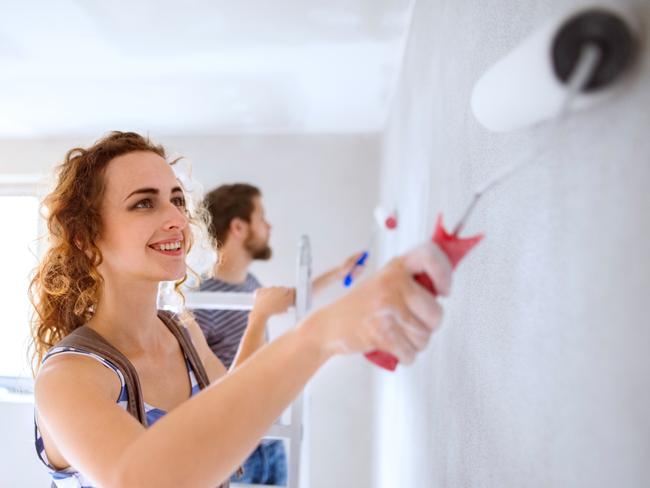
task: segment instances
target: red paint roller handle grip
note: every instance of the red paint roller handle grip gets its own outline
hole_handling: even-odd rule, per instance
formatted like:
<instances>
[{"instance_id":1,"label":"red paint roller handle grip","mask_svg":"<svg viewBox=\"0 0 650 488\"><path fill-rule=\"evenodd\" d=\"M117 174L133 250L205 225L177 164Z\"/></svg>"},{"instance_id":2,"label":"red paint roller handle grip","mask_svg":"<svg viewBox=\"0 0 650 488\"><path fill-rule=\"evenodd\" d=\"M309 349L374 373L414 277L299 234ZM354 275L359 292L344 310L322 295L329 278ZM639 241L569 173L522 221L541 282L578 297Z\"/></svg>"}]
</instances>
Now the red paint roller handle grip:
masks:
<instances>
[{"instance_id":1,"label":"red paint roller handle grip","mask_svg":"<svg viewBox=\"0 0 650 488\"><path fill-rule=\"evenodd\" d=\"M460 238L456 235L447 233L442 222L442 216L439 214L432 241L438 245L450 260L453 268L457 265L468 252L482 239L482 235L475 236L470 238ZM366 358L377 365L387 370L391 371L395 370L399 362L397 358L391 354L381 351L376 350L365 354ZM438 295L434 283L428 275L424 273L420 273L413 276L415 280L434 295Z\"/></svg>"},{"instance_id":2,"label":"red paint roller handle grip","mask_svg":"<svg viewBox=\"0 0 650 488\"><path fill-rule=\"evenodd\" d=\"M396 368L399 362L397 358L391 354L386 352L376 350L365 354L366 358L377 365L389 371L394 371ZM434 284L427 274L423 273L414 275L414 278L418 283L435 295L437 295Z\"/></svg>"}]
</instances>

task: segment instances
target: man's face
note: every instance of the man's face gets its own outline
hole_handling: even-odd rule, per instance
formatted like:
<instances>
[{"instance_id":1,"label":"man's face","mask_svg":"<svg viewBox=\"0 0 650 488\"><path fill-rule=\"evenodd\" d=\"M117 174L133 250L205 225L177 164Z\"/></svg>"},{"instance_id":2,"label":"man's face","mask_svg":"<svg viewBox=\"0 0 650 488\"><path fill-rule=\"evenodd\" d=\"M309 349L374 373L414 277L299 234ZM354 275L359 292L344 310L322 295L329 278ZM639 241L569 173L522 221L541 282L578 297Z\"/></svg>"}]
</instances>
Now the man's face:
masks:
<instances>
[{"instance_id":1,"label":"man's face","mask_svg":"<svg viewBox=\"0 0 650 488\"><path fill-rule=\"evenodd\" d=\"M244 242L244 247L249 253L252 259L259 260L268 260L272 255L272 251L269 244L271 225L265 220L264 208L262 204L261 197L258 196L253 199L254 208L250 218L249 231L248 235Z\"/></svg>"}]
</instances>

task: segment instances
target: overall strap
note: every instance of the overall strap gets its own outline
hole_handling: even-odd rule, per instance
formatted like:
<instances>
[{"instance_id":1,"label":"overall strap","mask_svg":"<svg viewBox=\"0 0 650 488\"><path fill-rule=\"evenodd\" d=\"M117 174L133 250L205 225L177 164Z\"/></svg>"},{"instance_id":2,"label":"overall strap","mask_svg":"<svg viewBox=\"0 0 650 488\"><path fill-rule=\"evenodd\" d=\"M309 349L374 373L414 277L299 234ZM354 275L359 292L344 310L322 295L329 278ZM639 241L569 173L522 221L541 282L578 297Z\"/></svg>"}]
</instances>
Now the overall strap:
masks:
<instances>
[{"instance_id":1,"label":"overall strap","mask_svg":"<svg viewBox=\"0 0 650 488\"><path fill-rule=\"evenodd\" d=\"M184 354L190 363L200 388L203 389L210 385L210 381L208 375L202 362L194 346L191 338L187 329L179 323L179 319L170 311L159 310L158 316L173 334L176 338Z\"/></svg>"},{"instance_id":2,"label":"overall strap","mask_svg":"<svg viewBox=\"0 0 650 488\"><path fill-rule=\"evenodd\" d=\"M191 338L187 329L179 323L179 319L172 312L160 310L158 316L174 335L190 364L194 372L196 378L199 385L200 389L206 388L210 383L208 375L202 362L192 342ZM227 480L217 488L230 488L230 481ZM237 471L238 474L243 475L243 468L240 466Z\"/></svg>"},{"instance_id":3,"label":"overall strap","mask_svg":"<svg viewBox=\"0 0 650 488\"><path fill-rule=\"evenodd\" d=\"M120 370L124 378L128 395L128 412L140 421L143 426L147 427L147 420L141 388L136 369L126 357L99 334L87 326L81 326L63 339L57 346L70 347L93 353L110 361ZM209 378L189 335L187 329L179 324L173 313L166 311L159 311L158 316L175 336L181 348L191 365L200 388L204 390L209 384ZM218 488L227 488L231 485L228 479ZM237 472L244 474L241 466Z\"/></svg>"},{"instance_id":4,"label":"overall strap","mask_svg":"<svg viewBox=\"0 0 650 488\"><path fill-rule=\"evenodd\" d=\"M143 426L147 427L147 420L141 387L136 369L128 359L97 332L86 326L81 326L64 338L57 346L70 347L93 353L109 361L119 369L123 376L125 381L128 399L127 408L128 412L136 418Z\"/></svg>"}]
</instances>

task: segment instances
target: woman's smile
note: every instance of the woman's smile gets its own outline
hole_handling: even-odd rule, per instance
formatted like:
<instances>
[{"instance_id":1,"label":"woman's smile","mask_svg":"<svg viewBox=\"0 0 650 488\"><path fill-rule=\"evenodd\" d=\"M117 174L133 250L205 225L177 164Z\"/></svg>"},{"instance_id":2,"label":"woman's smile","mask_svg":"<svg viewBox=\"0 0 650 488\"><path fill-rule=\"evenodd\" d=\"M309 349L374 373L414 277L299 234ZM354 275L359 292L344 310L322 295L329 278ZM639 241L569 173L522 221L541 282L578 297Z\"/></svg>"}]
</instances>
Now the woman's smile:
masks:
<instances>
[{"instance_id":1,"label":"woman's smile","mask_svg":"<svg viewBox=\"0 0 650 488\"><path fill-rule=\"evenodd\" d=\"M175 237L177 238L168 239L151 244L148 247L164 255L171 256L180 256L184 255L183 241L184 241L183 237Z\"/></svg>"}]
</instances>

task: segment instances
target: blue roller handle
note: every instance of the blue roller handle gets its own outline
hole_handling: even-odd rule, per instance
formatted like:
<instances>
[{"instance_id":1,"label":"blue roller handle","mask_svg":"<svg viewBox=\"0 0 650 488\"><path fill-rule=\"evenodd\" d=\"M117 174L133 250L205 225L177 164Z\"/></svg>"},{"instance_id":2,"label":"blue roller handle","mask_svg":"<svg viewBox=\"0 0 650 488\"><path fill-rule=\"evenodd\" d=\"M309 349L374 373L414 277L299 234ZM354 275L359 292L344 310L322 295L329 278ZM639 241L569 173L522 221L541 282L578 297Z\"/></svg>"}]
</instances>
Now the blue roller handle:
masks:
<instances>
[{"instance_id":1,"label":"blue roller handle","mask_svg":"<svg viewBox=\"0 0 650 488\"><path fill-rule=\"evenodd\" d=\"M343 283L345 287L350 287L353 282L353 273L357 268L357 267L365 265L365 261L366 261L369 255L369 251L364 251L360 257L355 263L351 269L345 277Z\"/></svg>"}]
</instances>

